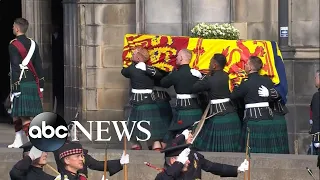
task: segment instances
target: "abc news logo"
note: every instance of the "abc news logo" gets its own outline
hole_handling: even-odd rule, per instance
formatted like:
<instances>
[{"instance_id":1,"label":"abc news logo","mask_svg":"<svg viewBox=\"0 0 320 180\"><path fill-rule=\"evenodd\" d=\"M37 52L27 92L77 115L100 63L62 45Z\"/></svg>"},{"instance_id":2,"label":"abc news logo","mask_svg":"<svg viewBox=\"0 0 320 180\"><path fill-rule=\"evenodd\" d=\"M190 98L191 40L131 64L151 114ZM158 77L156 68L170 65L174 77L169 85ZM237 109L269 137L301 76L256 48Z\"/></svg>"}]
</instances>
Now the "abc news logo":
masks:
<instances>
[{"instance_id":1,"label":"abc news logo","mask_svg":"<svg viewBox=\"0 0 320 180\"><path fill-rule=\"evenodd\" d=\"M109 128L102 129L102 123L110 125L110 121L88 121L90 124L90 128L88 132L78 121L71 121L74 123L73 132L69 131L66 121L62 117L57 114L49 112L45 112L38 115L31 121L29 129L29 134L30 142L37 148L42 151L47 152L52 152L57 150L64 145L68 138L72 137L71 141L79 141L77 137L77 129L79 129L91 142L93 138L92 128L92 124L95 122L97 125L97 130L96 134L97 139L94 141L110 141L112 137L106 138L108 139L103 139L101 135L102 132L109 132ZM111 121L116 132L117 136L120 142L122 140L124 135L127 137L128 141L130 141L133 131L136 128L147 136L143 140L136 136L136 141L146 141L150 139L151 135L150 131L145 127L141 124L147 124L147 126L150 126L150 121L145 121L133 122L130 132L126 121L120 121L123 130L121 133L118 125L119 121ZM137 125L137 127L134 126Z\"/></svg>"}]
</instances>

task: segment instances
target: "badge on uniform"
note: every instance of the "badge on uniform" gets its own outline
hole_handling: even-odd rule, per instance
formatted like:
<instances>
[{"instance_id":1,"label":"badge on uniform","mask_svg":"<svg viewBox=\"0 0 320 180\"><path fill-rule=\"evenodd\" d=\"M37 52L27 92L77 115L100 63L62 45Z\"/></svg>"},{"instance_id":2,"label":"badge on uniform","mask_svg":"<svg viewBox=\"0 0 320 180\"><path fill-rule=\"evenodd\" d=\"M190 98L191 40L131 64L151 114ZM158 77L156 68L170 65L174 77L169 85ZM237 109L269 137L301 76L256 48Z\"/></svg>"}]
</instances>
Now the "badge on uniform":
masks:
<instances>
[{"instance_id":1,"label":"badge on uniform","mask_svg":"<svg viewBox=\"0 0 320 180\"><path fill-rule=\"evenodd\" d=\"M198 160L199 160L197 154L198 153L194 153L195 158Z\"/></svg>"}]
</instances>

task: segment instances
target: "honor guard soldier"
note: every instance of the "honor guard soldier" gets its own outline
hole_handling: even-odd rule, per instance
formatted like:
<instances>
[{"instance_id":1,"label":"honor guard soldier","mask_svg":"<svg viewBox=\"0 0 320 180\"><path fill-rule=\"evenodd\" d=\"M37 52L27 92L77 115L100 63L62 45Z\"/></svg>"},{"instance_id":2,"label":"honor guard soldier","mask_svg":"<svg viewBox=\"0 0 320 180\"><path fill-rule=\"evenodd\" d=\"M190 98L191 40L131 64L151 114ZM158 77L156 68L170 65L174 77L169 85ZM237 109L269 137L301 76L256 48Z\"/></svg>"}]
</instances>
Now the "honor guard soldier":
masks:
<instances>
[{"instance_id":1,"label":"honor guard soldier","mask_svg":"<svg viewBox=\"0 0 320 180\"><path fill-rule=\"evenodd\" d=\"M104 171L104 161L100 161L93 158L92 156L88 154L88 150L87 149L83 149L84 160L83 161L84 165L83 169L79 170L78 173L87 178L88 178L88 168L94 170L100 171ZM123 164L128 164L129 162L129 156L128 154L126 155L122 155L121 159L113 160L108 160L107 163L107 172L108 170L110 176L114 175L115 174L123 169ZM78 139L74 136L76 132L75 129L76 128L73 122L71 121L68 125L68 139L65 143L79 143L77 142L72 142L72 139ZM57 166L58 170L58 172L61 172L63 168L63 163L59 158L59 150L53 152Z\"/></svg>"},{"instance_id":2,"label":"honor guard soldier","mask_svg":"<svg viewBox=\"0 0 320 180\"><path fill-rule=\"evenodd\" d=\"M86 176L83 175L78 172L79 170L83 169L84 165L83 160L84 162L83 149L81 145L82 144L70 142L66 143L58 150L59 158L63 165L63 167L59 167L60 169L60 174L53 180L87 180Z\"/></svg>"},{"instance_id":3,"label":"honor guard soldier","mask_svg":"<svg viewBox=\"0 0 320 180\"><path fill-rule=\"evenodd\" d=\"M167 93L166 88L162 87L160 83L160 80L168 74L168 73L152 66L146 65L146 70L145 72L152 77L153 77L154 81L153 96L158 107L160 112L160 114L162 121L167 123L167 128L171 124L172 118L172 109L170 103L171 98L169 94ZM153 147L149 147L150 151L152 149L157 150L165 148L166 144L162 140L161 144L157 142L153 144ZM141 53L148 60L150 56L147 49L140 47L136 49L136 51Z\"/></svg>"},{"instance_id":4,"label":"honor guard soldier","mask_svg":"<svg viewBox=\"0 0 320 180\"><path fill-rule=\"evenodd\" d=\"M192 92L195 93L206 91L210 92L209 93L210 101L211 104L209 112L207 116L215 115L206 121L202 129L199 133L196 140L193 144L197 149L201 151L218 152L236 152L240 151L240 146L239 141L241 130L241 122L235 108L232 103L230 99L229 81L229 77L227 73L223 70L227 62L225 56L221 54L215 54L211 60L210 65L210 74L198 81L193 85Z\"/></svg>"},{"instance_id":5,"label":"honor guard soldier","mask_svg":"<svg viewBox=\"0 0 320 180\"><path fill-rule=\"evenodd\" d=\"M310 106L311 110L311 117L312 125L310 133L312 135L312 139L313 145L314 146L316 150L315 154L320 154L320 70L317 70L315 76L315 85L317 89L318 87L318 91L313 95Z\"/></svg>"},{"instance_id":6,"label":"honor guard soldier","mask_svg":"<svg viewBox=\"0 0 320 180\"><path fill-rule=\"evenodd\" d=\"M23 159L16 163L10 172L10 176L11 180L53 180L56 178L55 177L45 173L43 170L43 165L44 167L47 163L47 156L48 154L39 150L33 146L32 145L30 141L19 148L23 148Z\"/></svg>"},{"instance_id":7,"label":"honor guard soldier","mask_svg":"<svg viewBox=\"0 0 320 180\"><path fill-rule=\"evenodd\" d=\"M100 171L104 171L104 161L99 161L95 159L90 155L89 156L88 151L87 149L83 149L83 168L79 170L78 169L78 174L84 177L88 178L88 168L94 170ZM123 154L121 158L121 159L112 160L108 160L107 163L107 172L108 170L110 176L112 176L117 173L123 169L123 165L129 163L129 156L128 154L126 155ZM59 150L58 150L54 152L55 159L58 169L59 173L63 172L63 163L59 158ZM65 143L75 143L77 142L72 142L68 141Z\"/></svg>"},{"instance_id":8,"label":"honor guard soldier","mask_svg":"<svg viewBox=\"0 0 320 180\"><path fill-rule=\"evenodd\" d=\"M245 149L245 142L247 138L247 126L250 130L250 147L252 153L277 153L282 152L285 148L286 144L283 144L283 136L286 136L280 131L284 128L278 124L274 124L273 119L273 113L269 105L270 98L266 97L261 97L258 92L261 85L265 86L268 90L274 87L273 83L269 77L262 76L258 73L261 69L263 65L261 59L255 56L251 56L245 65L245 70L248 75L248 79L244 80L238 87L235 87L230 97L232 99L244 98L245 107L244 118L244 122L242 136L242 151L246 150Z\"/></svg>"},{"instance_id":9,"label":"honor guard soldier","mask_svg":"<svg viewBox=\"0 0 320 180\"><path fill-rule=\"evenodd\" d=\"M223 164L210 162L210 161L204 158L204 156L191 148L189 148L191 144L185 144L185 135L189 133L185 133L179 136L171 142L173 142L172 147L169 147L162 151L165 155L165 167L163 172L159 173L155 179L158 180L196 180L201 179L201 171L203 170L219 176L222 177L237 177L239 172L243 172L248 169L248 163L246 160L242 163L240 167ZM187 132L188 130L182 131Z\"/></svg>"},{"instance_id":10,"label":"honor guard soldier","mask_svg":"<svg viewBox=\"0 0 320 180\"><path fill-rule=\"evenodd\" d=\"M137 50L134 50L132 59L132 63L128 68L123 68L121 72L123 76L130 79L132 90L132 96L130 102L132 105L131 111L128 122L129 126L129 130L133 128L132 137L136 137L140 139L147 139L147 134L138 130L139 129L135 126L142 121L150 121L150 124L144 123L139 124L146 129L151 133L151 137L148 141L154 145L158 144L158 147L153 150L158 150L159 146L159 142L162 140L166 133L168 126L166 122L162 121L159 108L158 107L153 96L154 78L150 74L146 73L147 68L145 63L148 59L142 53ZM137 138L136 140L131 140L132 144L133 144L131 149L136 150L141 150L142 148L140 143Z\"/></svg>"},{"instance_id":11,"label":"honor guard soldier","mask_svg":"<svg viewBox=\"0 0 320 180\"><path fill-rule=\"evenodd\" d=\"M173 132L165 139L168 144L174 138L176 134L182 133L177 129L181 129L180 126L192 126L195 122L200 120L202 115L202 111L198 101L198 95L192 93L192 88L195 82L196 83L203 75L197 70L190 68L189 64L192 58L192 52L186 49L183 49L178 52L177 56L176 63L178 70L173 70L170 74L165 77L161 79L161 86L167 88L174 86L175 91L177 95L176 96L176 112L169 128L169 132Z\"/></svg>"},{"instance_id":12,"label":"honor guard soldier","mask_svg":"<svg viewBox=\"0 0 320 180\"><path fill-rule=\"evenodd\" d=\"M13 102L12 117L20 118L22 121L22 129L28 137L28 131L31 120L31 118L43 112L42 103L41 98L44 84L44 80L42 66L42 61L40 56L39 47L32 39L26 37L25 33L27 32L29 24L27 20L23 18L19 18L14 21L13 28L13 32L17 39L12 40L9 46L9 51L11 66L11 77L12 83L11 92L14 97ZM21 137L20 134L16 134L16 138L14 143L20 141ZM19 146L13 145L9 147L17 147ZM20 123L17 120L16 123Z\"/></svg>"}]
</instances>

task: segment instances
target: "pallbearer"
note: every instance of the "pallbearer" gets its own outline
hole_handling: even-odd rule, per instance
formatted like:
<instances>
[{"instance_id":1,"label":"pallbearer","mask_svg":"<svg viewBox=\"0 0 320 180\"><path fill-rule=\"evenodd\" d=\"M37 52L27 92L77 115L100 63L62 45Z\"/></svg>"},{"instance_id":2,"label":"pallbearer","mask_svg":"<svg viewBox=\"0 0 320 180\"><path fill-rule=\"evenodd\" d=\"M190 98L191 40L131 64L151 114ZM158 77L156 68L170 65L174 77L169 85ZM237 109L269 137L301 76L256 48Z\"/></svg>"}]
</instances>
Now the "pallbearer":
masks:
<instances>
[{"instance_id":1,"label":"pallbearer","mask_svg":"<svg viewBox=\"0 0 320 180\"><path fill-rule=\"evenodd\" d=\"M183 126L185 127L192 126L195 122L200 120L202 115L202 111L200 106L198 100L197 94L193 94L192 91L193 84L203 76L199 71L190 68L189 64L192 58L192 52L186 49L183 49L178 52L177 57L176 64L178 69L171 72L168 76L164 77L161 81L161 85L166 88L173 86L177 94L176 97L177 98L176 103L176 113L170 126L169 131L174 132L167 139L168 143L176 134L181 133L179 130Z\"/></svg>"},{"instance_id":2,"label":"pallbearer","mask_svg":"<svg viewBox=\"0 0 320 180\"><path fill-rule=\"evenodd\" d=\"M225 56L221 54L215 54L211 60L210 65L210 74L206 76L202 79L195 83L192 90L193 93L197 93L203 91L208 91L211 101L211 106L209 111L208 116L217 113L217 114L206 121L202 129L195 140L194 145L197 149L201 151L222 152L236 152L240 150L240 146L239 141L241 130L241 123L235 108L230 100L229 77L227 73L223 70L225 66L227 61Z\"/></svg>"},{"instance_id":3,"label":"pallbearer","mask_svg":"<svg viewBox=\"0 0 320 180\"><path fill-rule=\"evenodd\" d=\"M282 148L283 144L279 144L278 137L279 139L279 127L273 123L273 113L269 105L269 98L265 97L260 97L258 93L259 87L262 85L269 89L273 88L273 83L268 77L262 76L258 73L261 69L263 65L261 59L255 56L251 56L245 65L245 69L248 75L248 79L243 81L239 87L235 87L230 97L232 99L244 98L245 107L244 118L244 124L242 133L243 137L242 143L246 142L247 130L248 126L250 130L250 142L251 152L256 153L279 153ZM242 144L242 150L245 151L245 144Z\"/></svg>"},{"instance_id":4,"label":"pallbearer","mask_svg":"<svg viewBox=\"0 0 320 180\"><path fill-rule=\"evenodd\" d=\"M154 147L154 150L158 150L161 149L160 142L163 138L166 133L168 126L167 122L162 121L159 108L158 107L153 96L154 80L153 76L146 72L147 68L145 63L148 59L148 57L144 56L138 49L133 52L132 64L128 68L123 68L121 72L123 76L130 79L132 90L131 90L133 94L130 101L132 105L132 109L129 118L129 129L134 128L131 141L133 144L132 149L141 150L141 145L136 138L136 136L141 139L146 139L147 135L137 129L137 123L141 121L150 121L150 126L146 123L139 124L143 127L147 129L151 132L151 137L149 140ZM133 122L136 121L136 124Z\"/></svg>"},{"instance_id":5,"label":"pallbearer","mask_svg":"<svg viewBox=\"0 0 320 180\"><path fill-rule=\"evenodd\" d=\"M280 91L281 90L276 87L271 88L273 89L268 89L264 86L259 87L259 92L258 92L261 97L269 97L270 99L270 108L272 109L274 117L272 122L278 129L276 136L277 136L276 143L279 145L274 147L274 151L276 151L281 154L289 154L289 150L287 126L285 116L288 112L288 110L286 106L285 107L284 99L281 95Z\"/></svg>"},{"instance_id":6,"label":"pallbearer","mask_svg":"<svg viewBox=\"0 0 320 180\"><path fill-rule=\"evenodd\" d=\"M146 66L146 73L154 78L154 83L155 85L153 89L153 97L154 97L159 109L161 118L163 122L166 122L169 126L172 120L172 109L170 103L171 98L166 89L167 88L162 87L160 83L160 80L167 75L168 75L168 73L155 67L147 65L149 66ZM149 59L149 54L147 49L143 48L137 48L137 51L141 53L147 59ZM165 148L166 144L162 141L161 144L154 144L154 147L148 148L151 149L160 148Z\"/></svg>"}]
</instances>

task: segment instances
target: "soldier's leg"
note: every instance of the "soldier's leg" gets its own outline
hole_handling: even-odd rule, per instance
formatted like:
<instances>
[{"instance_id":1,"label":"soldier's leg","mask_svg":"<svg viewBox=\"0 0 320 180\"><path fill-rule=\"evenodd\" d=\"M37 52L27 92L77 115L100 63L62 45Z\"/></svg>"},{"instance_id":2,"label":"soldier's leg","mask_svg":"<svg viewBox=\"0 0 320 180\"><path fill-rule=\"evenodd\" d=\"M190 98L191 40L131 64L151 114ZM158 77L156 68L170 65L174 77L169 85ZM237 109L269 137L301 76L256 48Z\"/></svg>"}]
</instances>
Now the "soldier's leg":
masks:
<instances>
[{"instance_id":1,"label":"soldier's leg","mask_svg":"<svg viewBox=\"0 0 320 180\"><path fill-rule=\"evenodd\" d=\"M8 145L8 148L18 148L23 145L22 134L23 136L22 124L22 120L18 117L13 117L13 121L15 132L15 137L14 142L10 145Z\"/></svg>"},{"instance_id":2,"label":"soldier's leg","mask_svg":"<svg viewBox=\"0 0 320 180\"><path fill-rule=\"evenodd\" d=\"M31 118L29 117L20 117L22 120L22 129L27 137L28 139L29 135L28 132L31 121Z\"/></svg>"}]
</instances>

